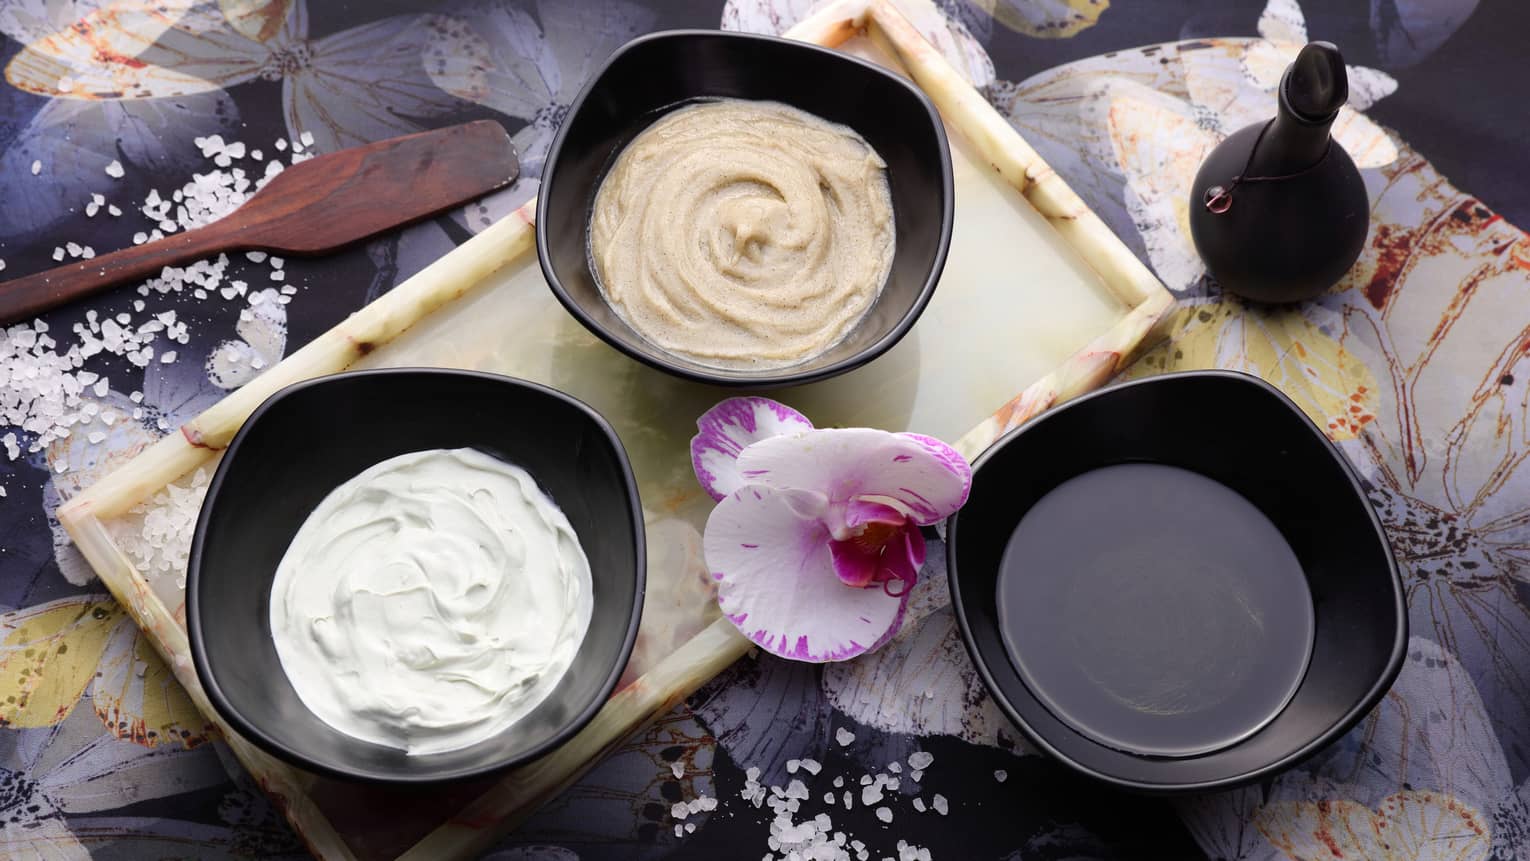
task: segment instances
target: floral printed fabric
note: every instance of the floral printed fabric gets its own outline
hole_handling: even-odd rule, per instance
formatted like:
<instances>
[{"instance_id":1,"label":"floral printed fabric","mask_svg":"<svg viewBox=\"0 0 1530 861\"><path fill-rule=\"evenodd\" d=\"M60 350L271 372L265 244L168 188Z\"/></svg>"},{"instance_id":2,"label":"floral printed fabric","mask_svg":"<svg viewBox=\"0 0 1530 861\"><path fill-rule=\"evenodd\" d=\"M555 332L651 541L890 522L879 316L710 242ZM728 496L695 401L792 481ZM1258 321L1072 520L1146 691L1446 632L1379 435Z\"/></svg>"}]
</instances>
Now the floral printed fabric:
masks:
<instances>
[{"instance_id":1,"label":"floral printed fabric","mask_svg":"<svg viewBox=\"0 0 1530 861\"><path fill-rule=\"evenodd\" d=\"M1180 298L1170 340L1148 352L1127 375L1206 367L1247 369L1279 385L1331 434L1360 470L1404 569L1413 633L1403 674L1379 707L1338 744L1269 783L1176 804L1104 794L1030 752L984 694L956 637L938 543L933 542L896 637L878 652L826 668L747 659L616 753L493 852L492 858L704 858L764 855L767 818L735 802L748 765L784 785L788 759L818 758L829 772L858 774L922 749L936 754L922 789L951 799L950 816L902 814L887 830L865 810L835 813L849 830L903 837L947 858L1530 859L1530 386L1530 243L1530 175L1518 169L1530 121L1511 105L1519 79L1506 72L1530 17L1516 4L1365 2L1098 0L895 0ZM523 154L524 180L483 202L327 260L287 264L301 290L289 302L150 296L148 314L175 308L196 321L178 362L139 369L112 358L90 366L112 380L99 399L139 418L90 428L0 465L0 853L7 858L301 856L302 848L50 518L58 503L252 375L533 194L547 142L579 87L613 48L637 33L677 25L780 32L808 11L812 0L731 0L709 3L483 0L365 7L300 0L237 3L17 0L0 4L0 255L7 277L44 269L65 239L103 250L131 244L137 200L207 169L191 139L216 134L257 147L308 134L319 152L479 115L505 120ZM1189 184L1199 160L1221 137L1268 114L1281 67L1308 37L1337 41L1349 59L1352 99L1336 133L1363 168L1373 207L1368 247L1351 275L1323 299L1290 310L1256 310L1221 294L1205 277L1184 230ZM90 307L104 316L135 311L126 289L46 316L54 333L68 333ZM726 800L720 810L689 817L696 831L676 836L671 805L704 793ZM95 193L124 208L121 219L83 213ZM1205 433L1228 432L1212 408ZM114 160L129 170L120 181L103 171Z\"/></svg>"}]
</instances>

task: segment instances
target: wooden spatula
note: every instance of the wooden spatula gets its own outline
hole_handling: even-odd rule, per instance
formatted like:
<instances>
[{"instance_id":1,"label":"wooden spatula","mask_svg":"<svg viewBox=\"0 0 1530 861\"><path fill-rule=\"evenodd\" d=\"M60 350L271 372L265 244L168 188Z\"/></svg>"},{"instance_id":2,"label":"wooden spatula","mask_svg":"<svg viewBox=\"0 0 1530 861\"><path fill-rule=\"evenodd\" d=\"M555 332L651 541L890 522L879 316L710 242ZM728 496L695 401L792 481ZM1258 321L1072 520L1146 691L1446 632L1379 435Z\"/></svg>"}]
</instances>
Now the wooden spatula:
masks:
<instances>
[{"instance_id":1,"label":"wooden spatula","mask_svg":"<svg viewBox=\"0 0 1530 861\"><path fill-rule=\"evenodd\" d=\"M0 323L13 322L119 283L155 275L165 266L187 263L226 251L265 250L280 254L309 255L324 253L375 234L449 209L512 182L520 174L516 151L507 133L496 121L483 120L396 138L312 158L287 168L233 212L214 223L152 242L86 259L0 284Z\"/></svg>"}]
</instances>

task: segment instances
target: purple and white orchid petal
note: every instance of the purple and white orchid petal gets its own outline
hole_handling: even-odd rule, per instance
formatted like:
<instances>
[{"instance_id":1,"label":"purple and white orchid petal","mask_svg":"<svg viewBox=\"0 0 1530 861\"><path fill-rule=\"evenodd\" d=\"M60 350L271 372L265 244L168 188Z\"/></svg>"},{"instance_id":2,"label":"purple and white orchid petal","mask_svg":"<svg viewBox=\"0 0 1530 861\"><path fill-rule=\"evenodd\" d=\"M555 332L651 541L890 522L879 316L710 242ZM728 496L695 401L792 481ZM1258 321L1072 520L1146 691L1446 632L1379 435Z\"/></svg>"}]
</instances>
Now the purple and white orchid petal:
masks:
<instances>
[{"instance_id":1,"label":"purple and white orchid petal","mask_svg":"<svg viewBox=\"0 0 1530 861\"><path fill-rule=\"evenodd\" d=\"M746 483L739 475L735 462L742 450L751 444L775 436L798 433L814 429L812 423L800 413L775 401L760 397L736 397L721 401L697 420L698 434L691 439L691 452L694 471L700 484L716 500L720 501Z\"/></svg>"},{"instance_id":2,"label":"purple and white orchid petal","mask_svg":"<svg viewBox=\"0 0 1530 861\"><path fill-rule=\"evenodd\" d=\"M892 596L875 584L862 589L845 585L835 574L827 529L820 520L801 518L780 494L768 487L746 486L721 502L711 513L705 532L704 553L710 570L719 584L718 601L723 612L750 641L775 654L798 661L817 662L845 660L881 646L897 631L909 595Z\"/></svg>"},{"instance_id":3,"label":"purple and white orchid petal","mask_svg":"<svg viewBox=\"0 0 1530 861\"><path fill-rule=\"evenodd\" d=\"M809 489L825 493L832 507L846 508L852 501L861 500L894 504L920 525L935 523L953 514L965 502L971 486L971 468L958 452L941 442L920 435L892 433L868 428L820 429L808 433L775 437L753 443L740 453L735 465L744 482L778 488Z\"/></svg>"}]
</instances>

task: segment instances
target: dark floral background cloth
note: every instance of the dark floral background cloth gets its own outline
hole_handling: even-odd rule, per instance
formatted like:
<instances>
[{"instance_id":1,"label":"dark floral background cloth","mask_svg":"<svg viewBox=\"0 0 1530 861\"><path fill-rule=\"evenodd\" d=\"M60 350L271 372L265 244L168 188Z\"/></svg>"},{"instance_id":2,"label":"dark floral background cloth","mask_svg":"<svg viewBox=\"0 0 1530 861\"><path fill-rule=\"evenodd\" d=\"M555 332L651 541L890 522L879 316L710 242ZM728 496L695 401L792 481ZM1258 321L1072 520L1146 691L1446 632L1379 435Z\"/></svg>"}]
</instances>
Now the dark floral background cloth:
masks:
<instances>
[{"instance_id":1,"label":"dark floral background cloth","mask_svg":"<svg viewBox=\"0 0 1530 861\"><path fill-rule=\"evenodd\" d=\"M1234 792L1172 802L1118 794L1076 778L1028 748L987 699L959 645L935 546L901 635L876 655L826 668L747 658L619 751L489 854L496 859L761 858L772 814L738 799L751 767L767 785L788 783L791 759L824 763L804 811L823 811L880 857L896 856L899 839L959 859L1530 859L1530 430L1530 246L1518 225L1530 223L1529 117L1519 93L1530 12L1513 0L898 0L940 33L943 50L1178 295L1173 340L1150 351L1127 375L1212 365L1250 370L1278 384L1324 426L1359 469L1403 567L1413 628L1405 668L1383 703L1342 740L1282 776ZM194 139L214 134L274 153L278 137L322 151L479 116L504 121L522 152L526 179L488 201L333 257L287 263L288 303L239 295L116 291L45 315L63 352L87 311L138 318L174 309L188 330L174 363L95 355L85 365L110 380L103 402L141 391L137 420L28 451L36 431L13 425L20 452L0 469L0 855L10 858L196 858L300 856L302 847L215 736L164 728L199 724L184 693L59 530L51 512L90 479L198 411L335 323L533 194L549 140L580 85L610 51L637 33L676 26L779 32L808 11L809 0L344 2L313 0L3 0L0 4L0 254L8 277L45 269L66 241L105 252L154 227L133 204L212 168ZM1269 115L1280 70L1309 37L1338 42L1350 64L1351 103L1335 132L1363 168L1373 207L1370 241L1354 271L1326 297L1298 308L1262 311L1225 297L1205 276L1184 232L1190 178L1203 155L1229 132ZM842 774L848 787L919 750L934 755L922 778L894 792L892 823L818 799L824 783ZM224 278L268 279L270 265L235 258ZM1236 419L1208 404L1205 434L1236 434ZM704 794L723 802L678 820L672 805ZM124 211L86 214L95 193ZM940 793L949 812L916 812Z\"/></svg>"}]
</instances>

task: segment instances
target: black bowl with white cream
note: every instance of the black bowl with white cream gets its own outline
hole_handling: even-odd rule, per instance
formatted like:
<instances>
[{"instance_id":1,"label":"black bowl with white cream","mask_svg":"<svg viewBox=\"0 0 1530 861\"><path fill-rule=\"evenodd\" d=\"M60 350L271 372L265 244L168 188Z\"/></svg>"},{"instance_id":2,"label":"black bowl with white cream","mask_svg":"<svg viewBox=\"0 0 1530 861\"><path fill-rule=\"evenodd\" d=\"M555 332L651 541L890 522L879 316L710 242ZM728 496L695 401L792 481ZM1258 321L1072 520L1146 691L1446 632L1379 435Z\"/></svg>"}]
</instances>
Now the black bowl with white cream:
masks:
<instances>
[{"instance_id":1,"label":"black bowl with white cream","mask_svg":"<svg viewBox=\"0 0 1530 861\"><path fill-rule=\"evenodd\" d=\"M342 374L290 386L265 401L235 437L210 486L193 540L187 583L187 620L196 672L220 716L262 748L305 769L341 778L393 783L421 783L475 777L521 764L560 745L587 723L609 696L630 654L641 612L645 556L641 510L626 453L611 427L587 406L553 389L494 375L435 369L393 369ZM506 579L497 573L508 561L553 573Z\"/></svg>"}]
</instances>

